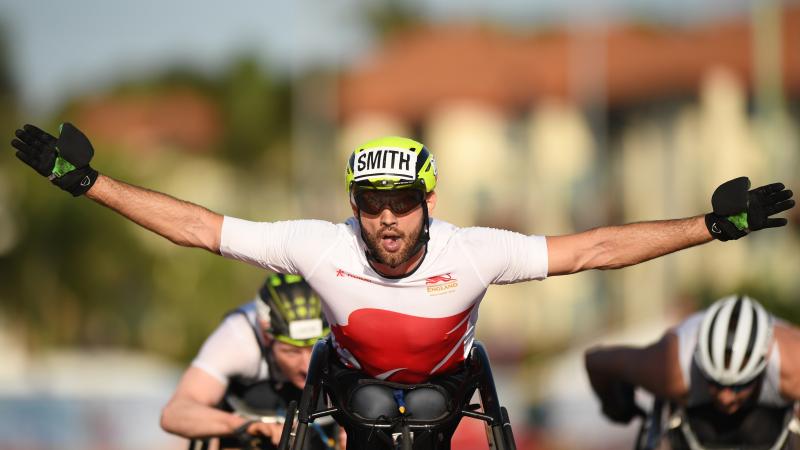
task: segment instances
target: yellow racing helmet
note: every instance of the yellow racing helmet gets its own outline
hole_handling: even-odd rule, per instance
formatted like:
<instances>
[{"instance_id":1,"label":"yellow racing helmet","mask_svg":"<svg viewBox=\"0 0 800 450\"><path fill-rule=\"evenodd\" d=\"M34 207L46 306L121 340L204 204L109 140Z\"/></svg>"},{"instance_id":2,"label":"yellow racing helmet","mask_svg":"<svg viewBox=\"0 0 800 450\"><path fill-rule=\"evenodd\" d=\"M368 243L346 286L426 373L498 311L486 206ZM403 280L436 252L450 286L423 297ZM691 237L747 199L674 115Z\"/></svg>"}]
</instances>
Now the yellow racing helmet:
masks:
<instances>
[{"instance_id":1,"label":"yellow racing helmet","mask_svg":"<svg viewBox=\"0 0 800 450\"><path fill-rule=\"evenodd\" d=\"M346 186L349 194L353 193L354 188L361 189L387 190L404 189L417 189L427 194L436 188L437 174L435 159L428 149L420 142L404 137L389 136L375 139L358 146L349 157L346 169Z\"/></svg>"}]
</instances>

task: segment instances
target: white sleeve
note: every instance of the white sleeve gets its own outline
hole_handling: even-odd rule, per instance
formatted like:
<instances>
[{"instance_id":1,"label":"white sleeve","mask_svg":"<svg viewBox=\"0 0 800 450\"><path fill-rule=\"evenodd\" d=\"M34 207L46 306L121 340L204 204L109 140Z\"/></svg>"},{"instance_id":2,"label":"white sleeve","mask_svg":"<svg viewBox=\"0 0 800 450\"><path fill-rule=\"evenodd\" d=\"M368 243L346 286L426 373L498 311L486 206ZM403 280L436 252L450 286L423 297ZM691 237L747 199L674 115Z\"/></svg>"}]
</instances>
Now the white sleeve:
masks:
<instances>
[{"instance_id":1,"label":"white sleeve","mask_svg":"<svg viewBox=\"0 0 800 450\"><path fill-rule=\"evenodd\" d=\"M671 328L669 331L675 334L678 339L678 357L685 383L689 386L691 378L691 367L698 339L698 333L705 311L700 311L693 314L679 324Z\"/></svg>"},{"instance_id":2,"label":"white sleeve","mask_svg":"<svg viewBox=\"0 0 800 450\"><path fill-rule=\"evenodd\" d=\"M478 275L486 285L491 284L507 284L531 280L542 280L547 277L548 267L547 244L544 236L527 236L513 231L476 227L461 229L458 242L471 261Z\"/></svg>"},{"instance_id":3,"label":"white sleeve","mask_svg":"<svg viewBox=\"0 0 800 450\"><path fill-rule=\"evenodd\" d=\"M299 274L309 277L316 265L323 250L329 247L337 236L337 227L333 223L317 220L302 220L275 222L254 222L225 216L223 221L220 245L220 251L223 256L247 262L277 272L289 274Z\"/></svg>"},{"instance_id":4,"label":"white sleeve","mask_svg":"<svg viewBox=\"0 0 800 450\"><path fill-rule=\"evenodd\" d=\"M251 326L245 317L240 314L234 314L227 317L213 333L208 337L191 365L201 369L227 386L229 379L235 376L250 378L256 378L261 362L261 351Z\"/></svg>"}]
</instances>

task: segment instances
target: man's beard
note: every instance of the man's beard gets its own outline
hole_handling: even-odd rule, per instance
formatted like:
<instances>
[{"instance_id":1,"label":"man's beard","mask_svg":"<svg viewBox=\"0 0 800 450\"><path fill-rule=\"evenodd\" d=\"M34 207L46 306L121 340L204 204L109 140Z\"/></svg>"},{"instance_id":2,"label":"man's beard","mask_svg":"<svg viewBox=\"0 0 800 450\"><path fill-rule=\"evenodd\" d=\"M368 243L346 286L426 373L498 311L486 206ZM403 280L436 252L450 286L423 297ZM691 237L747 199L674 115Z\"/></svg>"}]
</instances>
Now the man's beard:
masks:
<instances>
[{"instance_id":1,"label":"man's beard","mask_svg":"<svg viewBox=\"0 0 800 450\"><path fill-rule=\"evenodd\" d=\"M396 268L410 259L413 255L422 230L422 226L419 226L409 234L404 233L396 229L383 227L373 234L364 233L366 237L365 243L372 257L379 263L387 265L392 268ZM387 231L392 231L403 244L398 252L391 253L384 250L381 244L381 235Z\"/></svg>"}]
</instances>

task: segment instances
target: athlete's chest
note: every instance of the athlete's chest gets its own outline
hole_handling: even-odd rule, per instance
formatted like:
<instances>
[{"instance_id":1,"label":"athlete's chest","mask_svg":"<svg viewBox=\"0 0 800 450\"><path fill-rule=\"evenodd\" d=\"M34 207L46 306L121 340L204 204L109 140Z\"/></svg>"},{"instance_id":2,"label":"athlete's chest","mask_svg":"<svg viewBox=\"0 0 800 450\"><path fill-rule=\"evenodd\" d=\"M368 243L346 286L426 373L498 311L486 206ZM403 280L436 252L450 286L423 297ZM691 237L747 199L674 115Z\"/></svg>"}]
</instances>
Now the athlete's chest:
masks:
<instances>
[{"instance_id":1,"label":"athlete's chest","mask_svg":"<svg viewBox=\"0 0 800 450\"><path fill-rule=\"evenodd\" d=\"M314 276L313 285L323 298L330 313L334 315L338 323L344 323L354 311L369 309L389 311L409 316L436 318L453 316L470 308L481 299L486 289L471 267L463 261L444 261L421 266L418 271L405 278L394 280L382 278L358 262L342 263L332 260L326 262Z\"/></svg>"}]
</instances>

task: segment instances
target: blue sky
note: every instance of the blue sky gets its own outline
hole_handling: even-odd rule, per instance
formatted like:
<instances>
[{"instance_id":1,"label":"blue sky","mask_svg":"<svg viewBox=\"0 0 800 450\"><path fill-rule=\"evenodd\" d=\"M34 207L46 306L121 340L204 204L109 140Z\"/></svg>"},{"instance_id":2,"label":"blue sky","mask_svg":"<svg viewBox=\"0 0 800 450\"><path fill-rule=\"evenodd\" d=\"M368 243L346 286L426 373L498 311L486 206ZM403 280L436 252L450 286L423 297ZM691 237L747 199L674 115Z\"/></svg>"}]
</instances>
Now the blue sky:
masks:
<instances>
[{"instance_id":1,"label":"blue sky","mask_svg":"<svg viewBox=\"0 0 800 450\"><path fill-rule=\"evenodd\" d=\"M77 91L88 91L122 78L145 74L178 64L187 65L205 71L214 71L242 53L250 52L267 62L287 68L312 61L334 63L345 53L354 54L364 34L346 14L348 1L318 2L307 0L278 1L238 0L230 2L201 2L185 0L139 0L135 2L92 0L49 1L41 0L0 0L0 17L10 45L14 77L26 103L35 110L46 108Z\"/></svg>"},{"instance_id":2,"label":"blue sky","mask_svg":"<svg viewBox=\"0 0 800 450\"><path fill-rule=\"evenodd\" d=\"M12 57L11 68L25 105L32 114L45 112L72 95L100 88L117 80L154 72L179 64L210 72L223 68L229 60L245 52L255 54L266 63L283 70L291 70L318 63L345 64L375 45L360 13L368 0L301 0L281 1L259 0L212 1L188 0L139 0L135 2L116 0L0 0L0 19ZM658 21L691 22L747 11L747 0L540 0L411 0L433 21L486 20L523 28L538 23L561 23L574 21L618 19L628 17Z\"/></svg>"}]
</instances>

